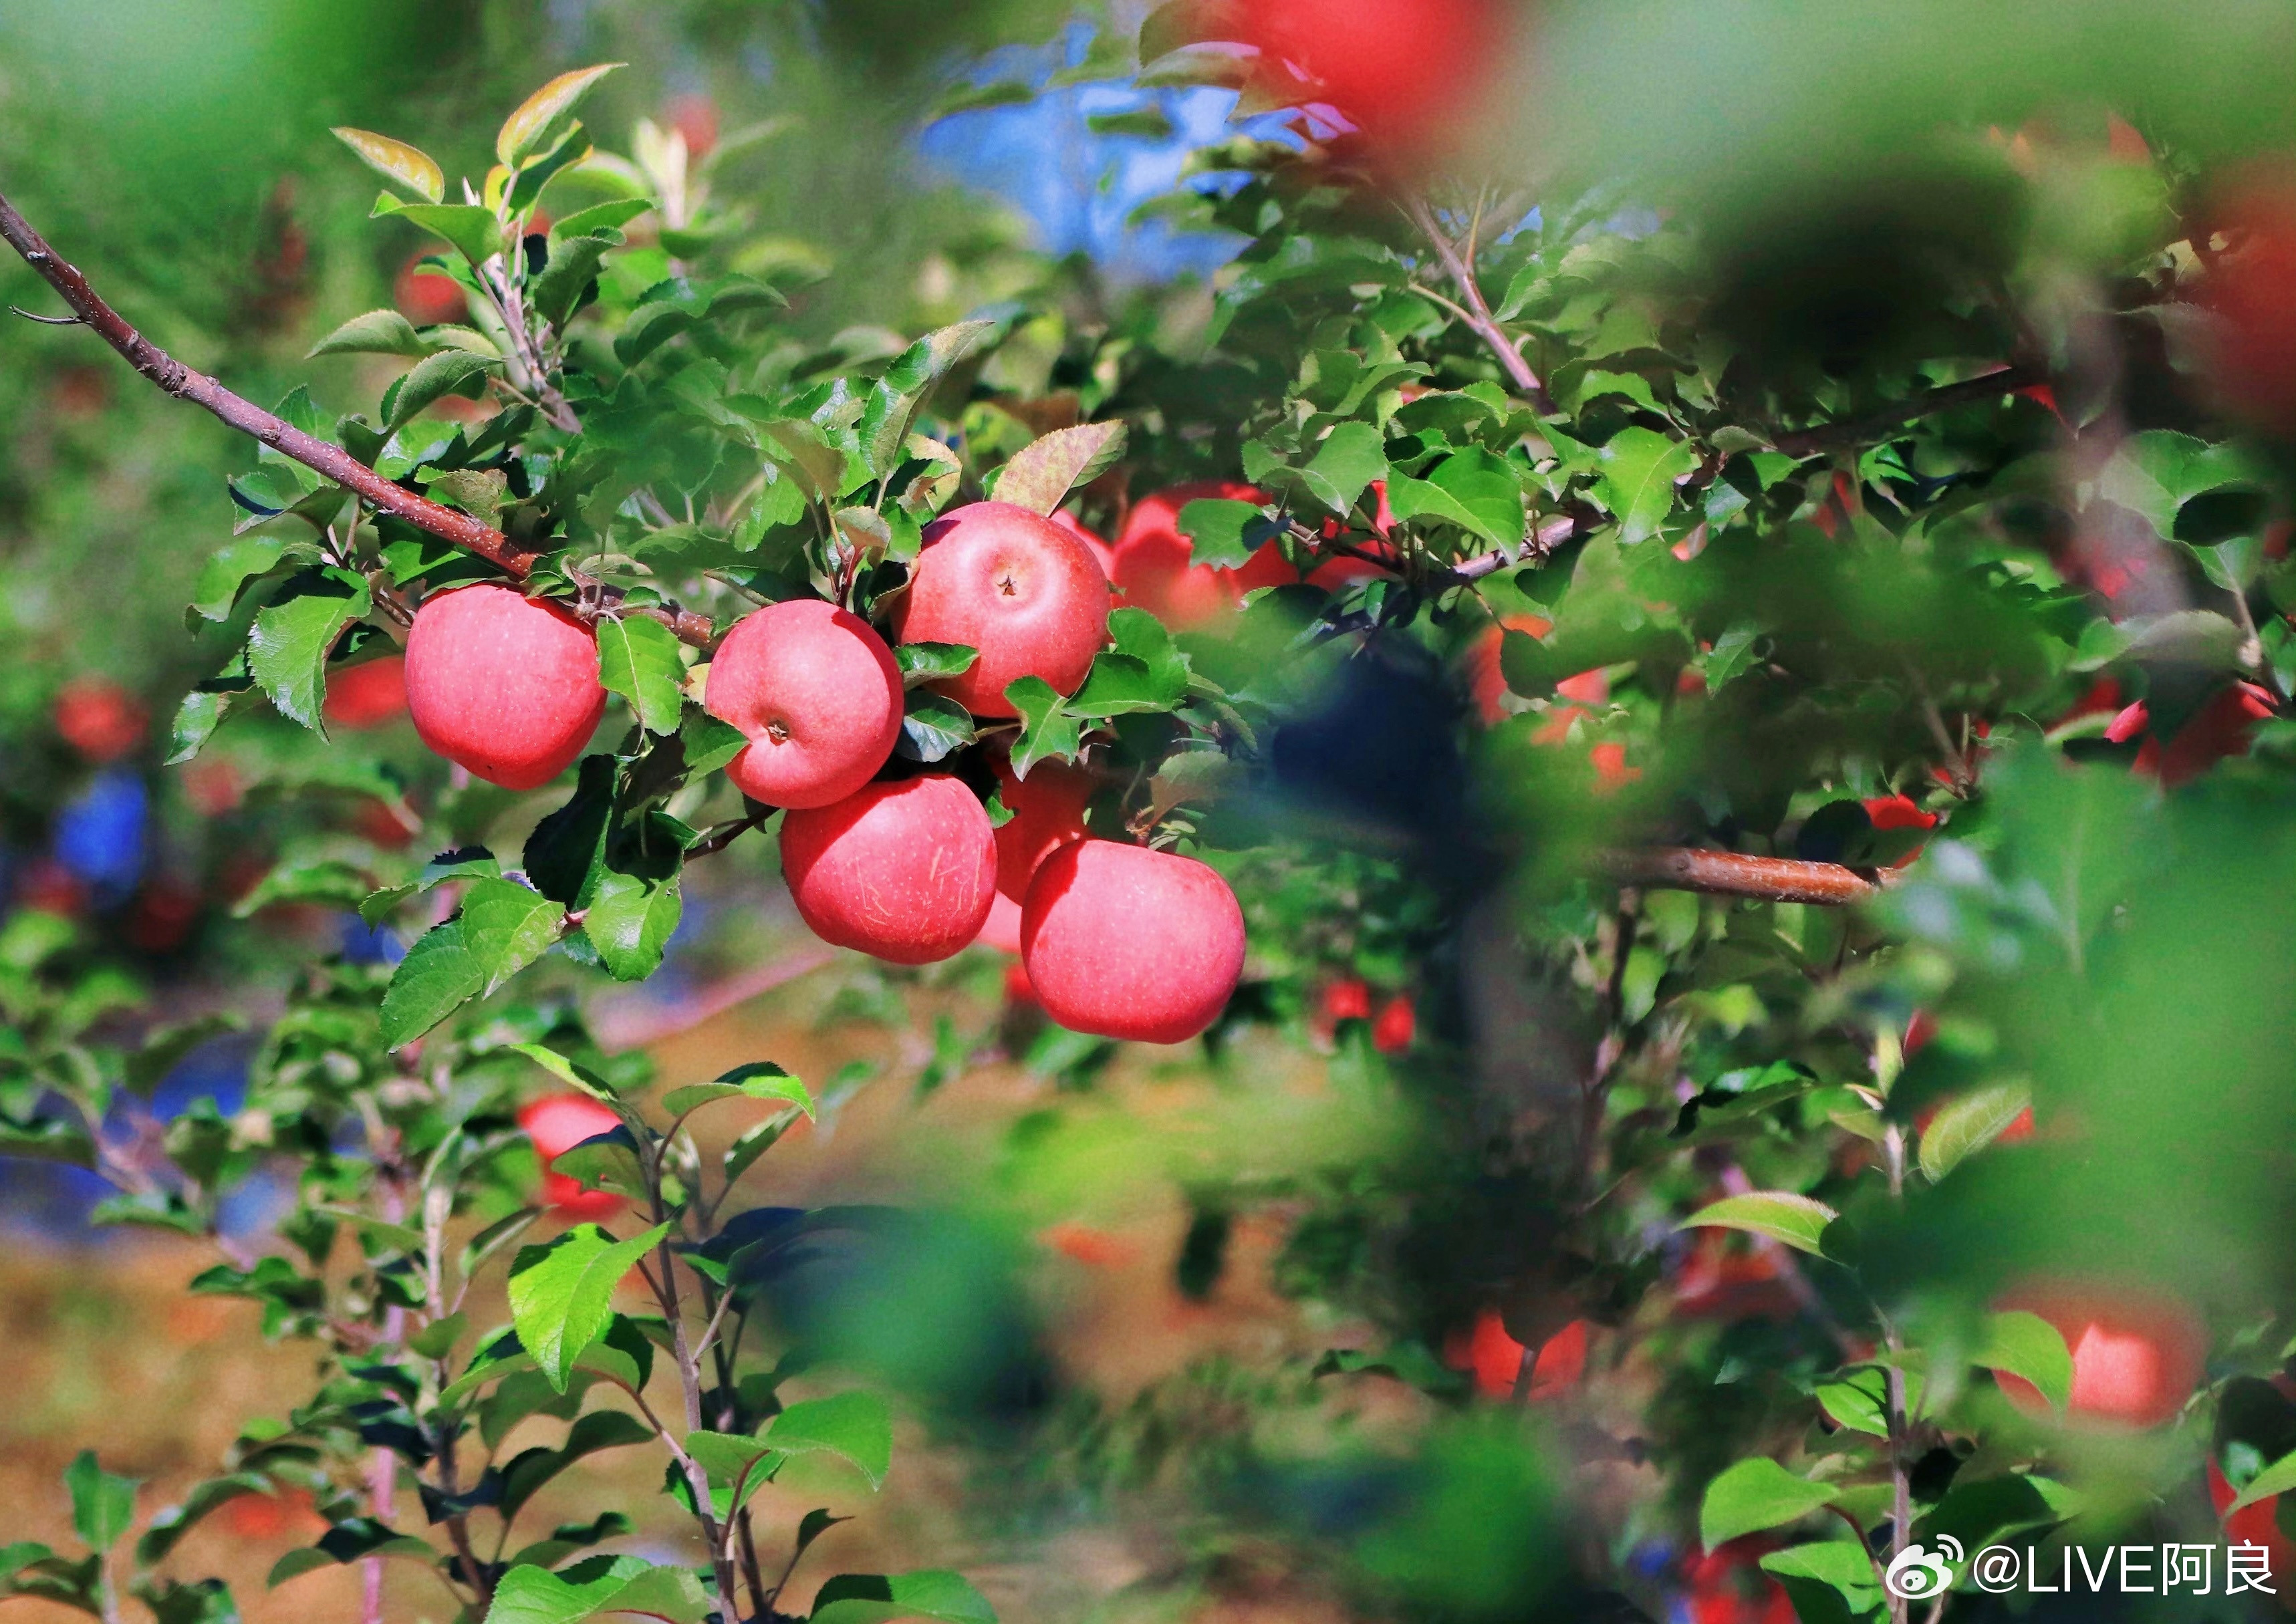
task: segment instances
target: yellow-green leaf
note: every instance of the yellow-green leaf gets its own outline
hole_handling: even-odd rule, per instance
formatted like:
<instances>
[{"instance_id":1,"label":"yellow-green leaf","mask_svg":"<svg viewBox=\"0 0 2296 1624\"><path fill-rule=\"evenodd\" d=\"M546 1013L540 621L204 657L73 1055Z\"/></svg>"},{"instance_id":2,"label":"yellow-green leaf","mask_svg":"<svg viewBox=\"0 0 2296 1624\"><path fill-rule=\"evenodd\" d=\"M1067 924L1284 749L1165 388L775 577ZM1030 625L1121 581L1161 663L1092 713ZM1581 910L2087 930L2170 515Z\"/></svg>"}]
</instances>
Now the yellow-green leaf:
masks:
<instances>
[{"instance_id":1,"label":"yellow-green leaf","mask_svg":"<svg viewBox=\"0 0 2296 1624\"><path fill-rule=\"evenodd\" d=\"M551 126L562 115L569 111L601 78L625 63L606 63L560 74L532 94L506 119L498 134L496 151L500 162L514 168L531 155Z\"/></svg>"},{"instance_id":2,"label":"yellow-green leaf","mask_svg":"<svg viewBox=\"0 0 2296 1624\"><path fill-rule=\"evenodd\" d=\"M335 127L332 132L386 180L412 192L432 205L442 201L445 191L443 171L435 160L414 146L378 134L349 127Z\"/></svg>"}]
</instances>

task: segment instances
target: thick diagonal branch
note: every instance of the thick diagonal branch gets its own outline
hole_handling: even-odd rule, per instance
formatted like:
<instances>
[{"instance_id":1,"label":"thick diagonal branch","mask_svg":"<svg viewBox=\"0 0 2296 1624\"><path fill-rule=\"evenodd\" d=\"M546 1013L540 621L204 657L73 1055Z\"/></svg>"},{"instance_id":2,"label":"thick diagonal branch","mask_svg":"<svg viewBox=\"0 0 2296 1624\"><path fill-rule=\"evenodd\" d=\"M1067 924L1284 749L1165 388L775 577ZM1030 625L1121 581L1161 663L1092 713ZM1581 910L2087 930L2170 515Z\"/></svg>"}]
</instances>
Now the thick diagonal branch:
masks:
<instances>
[{"instance_id":1,"label":"thick diagonal branch","mask_svg":"<svg viewBox=\"0 0 2296 1624\"><path fill-rule=\"evenodd\" d=\"M62 298L78 323L90 328L163 392L204 408L228 425L342 486L378 509L484 559L518 579L531 574L535 560L503 533L472 516L440 505L389 480L336 446L304 432L166 353L144 337L97 294L79 270L56 254L5 198L0 195L0 239L4 239ZM706 647L714 629L709 618L670 608L633 610L665 622L683 641Z\"/></svg>"}]
</instances>

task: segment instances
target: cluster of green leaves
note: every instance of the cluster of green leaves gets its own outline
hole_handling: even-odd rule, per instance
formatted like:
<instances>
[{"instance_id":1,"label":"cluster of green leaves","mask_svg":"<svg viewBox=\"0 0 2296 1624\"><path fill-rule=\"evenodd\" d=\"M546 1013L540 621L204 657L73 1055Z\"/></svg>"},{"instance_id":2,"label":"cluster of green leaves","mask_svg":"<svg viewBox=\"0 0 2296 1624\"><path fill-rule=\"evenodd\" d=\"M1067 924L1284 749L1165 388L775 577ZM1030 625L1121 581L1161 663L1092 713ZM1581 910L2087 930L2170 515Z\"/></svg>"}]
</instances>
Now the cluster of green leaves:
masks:
<instances>
[{"instance_id":1,"label":"cluster of green leaves","mask_svg":"<svg viewBox=\"0 0 2296 1624\"><path fill-rule=\"evenodd\" d=\"M132 1558L127 1589L170 1624L236 1617L219 1582L168 1578L168 1557L194 1524L240 1496L308 1495L330 1528L274 1566L274 1586L329 1565L401 1557L438 1571L472 1619L579 1618L634 1610L697 1624L712 1616L765 1615L812 1539L840 1518L817 1510L795 1532L795 1555L769 1584L746 1502L795 1456L844 1460L873 1491L890 1468L890 1423L883 1399L860 1390L800 1400L783 1396L811 1359L795 1346L763 1351L774 1257L857 1215L736 1209L736 1184L816 1102L800 1080L762 1062L639 1103L652 1079L642 1057L602 1055L565 1010L511 1006L455 1044L432 1043L417 1068L392 1057L381 974L337 964L309 974L253 1056L245 1098L227 1116L204 1097L160 1126L138 1103L217 1022L163 1030L127 1052L86 1041L93 993L64 975L67 929L47 914L20 913L10 925L9 1152L88 1167L116 1186L98 1221L158 1225L212 1242L224 1256L191 1289L259 1304L265 1336L312 1342L322 1355L316 1387L246 1426L218 1473L147 1519L131 1549L136 1486L81 1458L67 1476L84 1555L15 1544L0 1554L0 1587L116 1618L117 1553ZM516 1521L540 1489L591 1454L644 1444L666 1452L668 1491L694 1518L706 1559L693 1569L586 1553L633 1527L619 1510L513 1540ZM560 1157L557 1169L637 1215L621 1239L586 1221L532 1240L547 1210L527 1202L534 1155L513 1115L538 1073L603 1103L622 1124ZM978 1595L952 1573L833 1579L811 1616L850 1621L901 1613L974 1624L988 1616ZM291 1175L296 1200L275 1227L287 1251L255 1252L223 1225L224 1201L273 1171ZM706 1166L687 1126L694 1113L730 1100L765 1106L764 1115ZM618 1312L615 1291L636 1270L652 1290L659 1314ZM534 1443L523 1423L565 1422L561 1440ZM411 1488L424 1518L413 1528L392 1513ZM489 1332L479 1316L506 1295L508 1322Z\"/></svg>"}]
</instances>

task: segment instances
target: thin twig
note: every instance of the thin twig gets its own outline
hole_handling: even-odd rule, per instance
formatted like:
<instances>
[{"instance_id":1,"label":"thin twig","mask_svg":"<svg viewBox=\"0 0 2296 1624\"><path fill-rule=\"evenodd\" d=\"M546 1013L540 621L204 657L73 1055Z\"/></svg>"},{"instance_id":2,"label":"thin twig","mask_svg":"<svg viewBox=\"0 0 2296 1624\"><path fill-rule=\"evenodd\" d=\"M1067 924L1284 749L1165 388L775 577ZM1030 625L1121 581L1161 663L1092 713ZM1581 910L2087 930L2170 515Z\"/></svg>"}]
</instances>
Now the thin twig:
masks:
<instances>
[{"instance_id":1,"label":"thin twig","mask_svg":"<svg viewBox=\"0 0 2296 1624\"><path fill-rule=\"evenodd\" d=\"M514 578L524 580L533 570L535 557L477 518L441 505L387 479L340 447L304 432L175 358L144 338L99 296L78 269L61 258L4 198L0 195L0 239L4 239L62 298L78 323L87 325L165 394L201 406L229 426L347 488L379 509L488 561ZM629 611L663 621L685 642L706 648L715 630L709 618L668 606Z\"/></svg>"},{"instance_id":2,"label":"thin twig","mask_svg":"<svg viewBox=\"0 0 2296 1624\"><path fill-rule=\"evenodd\" d=\"M1472 262L1462 256L1460 246L1447 235L1425 199L1414 196L1403 200L1405 212L1425 236L1462 294L1465 323L1494 353L1517 389L1544 412L1552 409L1541 381L1494 316L1482 291Z\"/></svg>"}]
</instances>

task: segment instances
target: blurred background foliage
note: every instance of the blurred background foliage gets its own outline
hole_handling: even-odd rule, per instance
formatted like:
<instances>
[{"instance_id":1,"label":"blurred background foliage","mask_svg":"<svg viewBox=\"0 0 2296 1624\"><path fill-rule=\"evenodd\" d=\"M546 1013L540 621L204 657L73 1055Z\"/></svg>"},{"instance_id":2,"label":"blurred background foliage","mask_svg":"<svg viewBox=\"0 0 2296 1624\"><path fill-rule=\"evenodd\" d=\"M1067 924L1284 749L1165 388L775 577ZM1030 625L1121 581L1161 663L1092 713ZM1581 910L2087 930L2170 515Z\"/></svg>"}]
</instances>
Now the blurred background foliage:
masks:
<instances>
[{"instance_id":1,"label":"blurred background foliage","mask_svg":"<svg viewBox=\"0 0 2296 1624\"><path fill-rule=\"evenodd\" d=\"M1634 726L1673 703L1652 676L1711 657L1694 628L1759 619L1781 670L1824 672L1794 703L1718 691L1611 800L1521 735L1454 754L1457 627L1430 630L1332 677L1276 755L1278 797L1224 809L1261 974L1213 1079L1045 1032L1004 1033L995 967L970 964L924 982L841 972L832 986L710 1029L701 1019L804 953L761 857L713 875L669 971L606 1015L622 1044L705 1075L715 1046L787 1060L857 1100L837 1139L808 1148L788 1198L921 1192L973 1214L857 1295L823 1288L821 1333L943 1407L905 1538L1028 1568L1014 1615L1331 1619L1417 1597L1411 1617L1636 1616L1564 1575L1600 1573L1696 1624L1779 1616L1751 1565L1700 1568L1686 1530L1705 1483L1740 1453L1826 1456L1832 1430L1807 1420L1808 1397L1874 1300L1940 1348L1966 1343L1988 1300L2036 1267L2171 1282L2226 1330L2211 1375L2270 1377L2282 1367L2296 900L2291 900L2287 724L2271 724L2253 758L2165 798L2095 734L2068 740L2094 661L1981 566L2012 560L2035 595L2085 505L2029 465L2105 417L2129 429L2230 436L2178 365L2175 316L2124 298L2218 180L2296 145L2296 7L2281 0L1722 6L1702 0L1521 6L1480 159L1545 203L1592 192L1599 265L1581 285L1531 263L1554 226L1559 252L1582 223L1545 220L1519 238L1523 307L1595 355L1712 358L1718 409L1854 420L2005 359L2054 381L2016 413L1948 416L1923 430L1916 465L1852 458L1836 491L1894 491L1927 508L1957 477L2025 468L2035 482L1983 517L1941 511L1932 555L1839 547L1812 493L1740 488L1696 576L1650 547L1526 573L1493 590L1496 606L1559 623L1534 652L1512 640L1506 677L1532 693L1573 672L1637 662ZM645 118L724 150L711 253L791 299L778 332L794 355L866 364L911 334L982 311L1050 314L998 361L1022 398L1049 394L1091 333L1133 335L1137 397L1209 407L1281 388L1300 335L1271 299L1199 371L1244 218L1136 209L1177 185L1225 194L1236 173L1186 154L1226 135L1232 93L1126 85L1143 6L901 0L17 0L0 13L0 187L159 342L253 399L307 380L331 411L373 391L355 359L302 359L347 314L405 298L413 230L365 218L373 184L324 135L348 123L419 136L449 168L478 168L501 108L560 68L631 63L586 115L612 142ZM16 907L76 912L86 962L135 979L175 1011L235 1003L332 950L389 956L343 909L231 915L280 849L410 835L371 780L251 797L228 758L163 772L160 718L217 660L220 632L183 619L201 562L230 531L223 479L250 456L220 426L147 389L85 334L13 321L0 329L0 886ZM1866 701L1912 659L1939 683L1931 714L1987 717L1997 750L1923 859L1868 917L1652 894L1623 949L1577 860L1622 826L1836 855L1810 816L1838 795L1939 800L1907 764L1941 754L1918 708ZM40 1403L6 1435L26 1446L12 1497L114 1390L183 1408L207 1324L135 1324L171 1264L149 1254L67 1289L33 1267L8 1290ZM1759 1122L1736 1142L1699 1139L1603 1217L1603 1249L1560 1256L1552 1169L1559 1081L1599 1062L1605 998L1653 1038L1612 1090L1621 1131L1664 1135L1699 1109ZM1983 1084L2026 1084L2080 1152L1980 1159L1908 1201L1879 1198L1870 1154L1829 1133L1844 1081L1902 1063L1892 1120ZM1502 1333L1542 1341L1582 1308L1601 1340L1587 1406L1526 1450L1521 1431L1457 1405L1470 1374L1442 1338L1504 1303ZM2090 1440L2076 1449L2100 1527L2208 1528L2205 1416L2177 1440ZM1857 1274L1673 1231L1718 1180L1838 1202ZM2289 505L2282 428L2246 431L2247 508L2171 503L2163 539L2260 547ZM1370 1004L1334 1014L1340 972L1417 994L1423 1036L1404 1059L1374 1044ZM215 1440L148 1414L125 1428L148 1470L188 1472ZM1347 1327L1355 1363L1406 1377L1335 1400L1301 1371ZM10 1205L71 1233L84 1202L47 1178L0 1170ZM1233 474L1227 438L1175 436L1158 455L1169 473ZM258 718L234 723L250 759L314 763L300 733ZM1032 1297L1010 1288L1014 1237L1052 1238L1056 1279ZM74 1387L76 1364L156 1342L149 1369ZM1989 1392L1969 1397L2021 1459L2039 1451ZM2151 677L2163 718L2199 701L2173 661ZM31 275L0 264L0 299L46 309ZM1868 518L1838 494L1830 517L1863 543ZM1767 499L1778 523L1757 535L1727 521ZM1899 1042L1917 1012L1940 1012L1924 1046ZM421 754L402 728L362 759Z\"/></svg>"}]
</instances>

